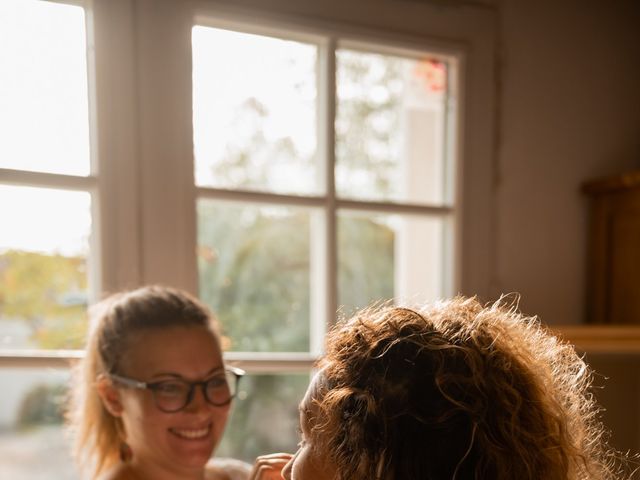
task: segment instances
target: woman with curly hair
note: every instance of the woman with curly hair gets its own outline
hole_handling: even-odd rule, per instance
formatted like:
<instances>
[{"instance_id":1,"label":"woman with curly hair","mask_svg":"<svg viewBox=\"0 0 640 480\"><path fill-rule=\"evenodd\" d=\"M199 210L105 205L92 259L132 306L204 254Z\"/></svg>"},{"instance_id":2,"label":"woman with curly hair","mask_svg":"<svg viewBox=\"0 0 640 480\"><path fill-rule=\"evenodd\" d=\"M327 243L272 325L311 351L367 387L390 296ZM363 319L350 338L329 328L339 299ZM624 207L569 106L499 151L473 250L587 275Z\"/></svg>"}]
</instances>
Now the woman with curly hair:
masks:
<instances>
[{"instance_id":1,"label":"woman with curly hair","mask_svg":"<svg viewBox=\"0 0 640 480\"><path fill-rule=\"evenodd\" d=\"M503 480L565 480L621 478L615 456L603 440L603 428L597 417L599 411L589 391L592 373L571 346L550 335L535 318L527 318L500 302L485 308L476 299L460 297L419 310L391 307L366 309L335 328L328 337L326 355L300 406L302 441L298 451L281 473L286 480L455 480L480 479Z\"/></svg>"}]
</instances>

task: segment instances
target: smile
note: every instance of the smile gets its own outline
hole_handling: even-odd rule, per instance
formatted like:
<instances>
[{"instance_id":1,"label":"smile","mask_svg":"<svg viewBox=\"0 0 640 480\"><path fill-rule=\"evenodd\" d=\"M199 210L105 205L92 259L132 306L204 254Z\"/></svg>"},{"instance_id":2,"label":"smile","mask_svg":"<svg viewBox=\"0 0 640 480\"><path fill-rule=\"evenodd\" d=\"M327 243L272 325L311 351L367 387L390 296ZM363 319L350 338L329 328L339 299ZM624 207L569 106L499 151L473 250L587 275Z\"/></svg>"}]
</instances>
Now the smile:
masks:
<instances>
[{"instance_id":1,"label":"smile","mask_svg":"<svg viewBox=\"0 0 640 480\"><path fill-rule=\"evenodd\" d=\"M211 425L206 426L206 427L198 429L183 429L171 428L170 431L174 434L182 438L192 440L201 439L209 436L211 429Z\"/></svg>"}]
</instances>

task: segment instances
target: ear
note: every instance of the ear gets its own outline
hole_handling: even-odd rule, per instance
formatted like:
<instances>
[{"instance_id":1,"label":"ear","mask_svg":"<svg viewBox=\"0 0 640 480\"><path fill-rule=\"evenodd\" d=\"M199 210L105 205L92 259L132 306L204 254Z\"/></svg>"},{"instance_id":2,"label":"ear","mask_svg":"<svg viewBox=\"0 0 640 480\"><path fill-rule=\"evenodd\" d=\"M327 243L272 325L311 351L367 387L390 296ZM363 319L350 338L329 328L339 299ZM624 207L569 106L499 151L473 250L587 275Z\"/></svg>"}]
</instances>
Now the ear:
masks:
<instances>
[{"instance_id":1,"label":"ear","mask_svg":"<svg viewBox=\"0 0 640 480\"><path fill-rule=\"evenodd\" d=\"M100 375L97 380L96 385L97 392L101 399L104 406L109 413L115 417L120 417L122 413L123 408L120 396L120 392L109 378L104 375Z\"/></svg>"}]
</instances>

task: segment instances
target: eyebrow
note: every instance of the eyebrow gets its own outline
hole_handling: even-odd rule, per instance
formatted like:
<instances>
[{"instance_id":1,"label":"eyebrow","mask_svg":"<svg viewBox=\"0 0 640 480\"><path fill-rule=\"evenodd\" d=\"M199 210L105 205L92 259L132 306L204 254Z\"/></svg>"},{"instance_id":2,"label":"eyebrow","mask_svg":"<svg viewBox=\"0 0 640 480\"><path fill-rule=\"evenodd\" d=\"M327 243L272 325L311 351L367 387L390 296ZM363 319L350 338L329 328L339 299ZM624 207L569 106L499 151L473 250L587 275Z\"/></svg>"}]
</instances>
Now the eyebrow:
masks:
<instances>
[{"instance_id":1,"label":"eyebrow","mask_svg":"<svg viewBox=\"0 0 640 480\"><path fill-rule=\"evenodd\" d=\"M172 377L178 379L187 380L184 376L174 372L159 372L151 376L152 379L162 377ZM205 374L204 377L205 378L209 377L215 373L225 371L223 366L215 366Z\"/></svg>"}]
</instances>

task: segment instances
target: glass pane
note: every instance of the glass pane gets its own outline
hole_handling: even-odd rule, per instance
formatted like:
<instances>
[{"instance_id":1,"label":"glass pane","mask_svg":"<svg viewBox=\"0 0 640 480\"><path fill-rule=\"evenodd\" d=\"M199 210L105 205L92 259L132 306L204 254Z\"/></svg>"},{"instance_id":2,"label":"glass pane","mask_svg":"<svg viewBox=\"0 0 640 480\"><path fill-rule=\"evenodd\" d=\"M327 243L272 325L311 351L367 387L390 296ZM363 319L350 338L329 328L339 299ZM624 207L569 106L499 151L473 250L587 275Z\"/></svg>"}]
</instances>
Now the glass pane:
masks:
<instances>
[{"instance_id":1,"label":"glass pane","mask_svg":"<svg viewBox=\"0 0 640 480\"><path fill-rule=\"evenodd\" d=\"M0 291L0 348L81 348L84 340L88 299L87 264L91 226L91 198L89 193L46 189L0 186Z\"/></svg>"},{"instance_id":2,"label":"glass pane","mask_svg":"<svg viewBox=\"0 0 640 480\"><path fill-rule=\"evenodd\" d=\"M296 452L299 439L299 417L298 406L304 395L310 380L310 374L266 375L248 375L242 378L240 398L234 401L231 417L223 439L216 453L216 457L228 457L237 458L253 463L256 456L276 452Z\"/></svg>"},{"instance_id":3,"label":"glass pane","mask_svg":"<svg viewBox=\"0 0 640 480\"><path fill-rule=\"evenodd\" d=\"M70 454L71 446L63 426L63 409L67 396L69 372L63 369L0 369L0 388L3 393L0 397L0 469L3 478L15 480L48 480L53 478L63 480L80 479Z\"/></svg>"},{"instance_id":4,"label":"glass pane","mask_svg":"<svg viewBox=\"0 0 640 480\"><path fill-rule=\"evenodd\" d=\"M198 260L200 297L210 305L220 320L231 351L309 351L310 290L309 286L310 270L310 211L280 207L259 207L200 200L198 204Z\"/></svg>"},{"instance_id":5,"label":"glass pane","mask_svg":"<svg viewBox=\"0 0 640 480\"><path fill-rule=\"evenodd\" d=\"M337 80L336 147L336 190L339 196L367 200L389 200L425 204L443 204L447 197L446 186L445 139L447 84L447 64L430 58L413 59L339 49L336 55Z\"/></svg>"},{"instance_id":6,"label":"glass pane","mask_svg":"<svg viewBox=\"0 0 640 480\"><path fill-rule=\"evenodd\" d=\"M193 51L193 115L196 183L201 186L249 189L281 193L308 194L318 191L316 157L316 99L317 95L316 74L317 49L315 45L207 27L195 26L192 33Z\"/></svg>"},{"instance_id":7,"label":"glass pane","mask_svg":"<svg viewBox=\"0 0 640 480\"><path fill-rule=\"evenodd\" d=\"M341 313L348 316L356 309L378 302L393 299L405 302L418 303L437 299L443 295L445 220L437 217L422 217L395 215L378 215L342 212L338 218L338 301Z\"/></svg>"},{"instance_id":8,"label":"glass pane","mask_svg":"<svg viewBox=\"0 0 640 480\"><path fill-rule=\"evenodd\" d=\"M81 7L36 0L1 0L0 5L0 168L7 168L84 176L90 174L89 121L87 85L87 60L84 11Z\"/></svg>"}]
</instances>

